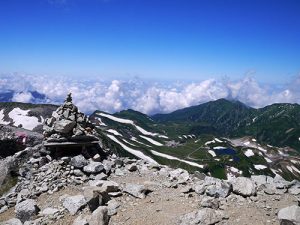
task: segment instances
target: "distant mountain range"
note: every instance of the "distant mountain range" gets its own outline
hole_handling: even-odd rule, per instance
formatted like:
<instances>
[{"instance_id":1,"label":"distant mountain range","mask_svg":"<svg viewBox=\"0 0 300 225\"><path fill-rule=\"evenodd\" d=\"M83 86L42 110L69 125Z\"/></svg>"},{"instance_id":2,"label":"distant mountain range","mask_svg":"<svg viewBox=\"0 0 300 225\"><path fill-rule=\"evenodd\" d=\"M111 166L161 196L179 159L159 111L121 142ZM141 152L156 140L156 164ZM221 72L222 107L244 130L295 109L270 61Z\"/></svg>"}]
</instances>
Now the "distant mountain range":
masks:
<instances>
[{"instance_id":1,"label":"distant mountain range","mask_svg":"<svg viewBox=\"0 0 300 225\"><path fill-rule=\"evenodd\" d=\"M105 147L109 148L117 154L125 156L133 156L157 162L175 167L181 167L193 171L198 170L216 177L227 178L240 175L249 176L253 174L265 174L269 175L280 174L287 179L300 178L300 131L299 127L300 119L300 106L296 104L275 104L259 109L251 108L238 101L231 101L222 99L186 108L167 114L159 114L151 116L132 110L125 110L112 114L97 110L90 116L90 120L94 123ZM49 117L57 107L53 105L41 105L17 103L0 103L0 124L7 124L22 127L26 129L41 131L42 124L45 118Z\"/></svg>"}]
</instances>

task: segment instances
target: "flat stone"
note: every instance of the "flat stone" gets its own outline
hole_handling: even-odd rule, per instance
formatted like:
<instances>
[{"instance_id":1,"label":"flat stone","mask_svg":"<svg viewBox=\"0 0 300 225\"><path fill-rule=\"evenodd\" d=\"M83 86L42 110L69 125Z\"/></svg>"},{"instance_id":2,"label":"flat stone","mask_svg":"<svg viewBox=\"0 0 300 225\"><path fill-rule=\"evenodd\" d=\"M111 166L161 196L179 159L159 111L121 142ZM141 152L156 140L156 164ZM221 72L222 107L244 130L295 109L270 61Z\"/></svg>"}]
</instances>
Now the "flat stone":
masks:
<instances>
[{"instance_id":1,"label":"flat stone","mask_svg":"<svg viewBox=\"0 0 300 225\"><path fill-rule=\"evenodd\" d=\"M135 197L143 199L146 197L146 193L149 191L144 185L134 184L133 184L130 183L126 184L123 190L123 192L125 192Z\"/></svg>"},{"instance_id":2,"label":"flat stone","mask_svg":"<svg viewBox=\"0 0 300 225\"><path fill-rule=\"evenodd\" d=\"M74 196L66 197L63 199L63 206L69 211L71 215L75 215L76 213L86 205L86 201L84 196L82 195L78 195Z\"/></svg>"}]
</instances>

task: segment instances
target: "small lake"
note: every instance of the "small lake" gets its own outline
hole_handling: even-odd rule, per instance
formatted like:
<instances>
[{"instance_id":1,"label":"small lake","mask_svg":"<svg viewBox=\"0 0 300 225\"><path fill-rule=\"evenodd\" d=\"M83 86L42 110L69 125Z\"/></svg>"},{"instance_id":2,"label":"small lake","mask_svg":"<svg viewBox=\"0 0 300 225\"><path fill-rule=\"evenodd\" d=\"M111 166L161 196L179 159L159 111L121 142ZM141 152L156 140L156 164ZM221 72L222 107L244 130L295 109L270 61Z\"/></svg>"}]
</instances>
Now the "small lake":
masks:
<instances>
[{"instance_id":1,"label":"small lake","mask_svg":"<svg viewBox=\"0 0 300 225\"><path fill-rule=\"evenodd\" d=\"M240 159L240 158L236 156L236 151L233 149L229 148L225 148L223 149L214 149L214 153L215 152L217 156L222 155L228 155L233 156L233 160L235 161L239 161Z\"/></svg>"}]
</instances>

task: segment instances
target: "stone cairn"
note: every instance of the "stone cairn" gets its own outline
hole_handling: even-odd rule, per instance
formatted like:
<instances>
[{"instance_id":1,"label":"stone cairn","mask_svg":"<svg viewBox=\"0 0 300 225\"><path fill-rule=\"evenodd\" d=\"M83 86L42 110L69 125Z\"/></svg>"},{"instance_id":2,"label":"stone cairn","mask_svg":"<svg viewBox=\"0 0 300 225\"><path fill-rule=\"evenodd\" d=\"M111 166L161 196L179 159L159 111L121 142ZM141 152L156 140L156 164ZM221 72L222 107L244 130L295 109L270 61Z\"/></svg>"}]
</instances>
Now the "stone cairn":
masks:
<instances>
[{"instance_id":1,"label":"stone cairn","mask_svg":"<svg viewBox=\"0 0 300 225\"><path fill-rule=\"evenodd\" d=\"M78 110L77 106L72 103L72 98L71 93L69 93L63 104L59 107L52 113L52 117L46 119L43 128L44 132L43 133L45 142L63 142L72 141L76 142L85 141L94 141L98 140L95 135L94 127L86 115Z\"/></svg>"}]
</instances>

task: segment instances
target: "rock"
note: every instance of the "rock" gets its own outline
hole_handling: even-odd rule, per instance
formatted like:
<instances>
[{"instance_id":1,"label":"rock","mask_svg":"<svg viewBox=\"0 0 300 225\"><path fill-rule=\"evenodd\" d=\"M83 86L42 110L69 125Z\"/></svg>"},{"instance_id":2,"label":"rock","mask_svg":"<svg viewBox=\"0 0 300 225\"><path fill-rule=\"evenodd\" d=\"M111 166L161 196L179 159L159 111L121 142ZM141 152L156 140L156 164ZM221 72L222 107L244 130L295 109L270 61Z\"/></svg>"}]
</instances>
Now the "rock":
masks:
<instances>
[{"instance_id":1,"label":"rock","mask_svg":"<svg viewBox=\"0 0 300 225\"><path fill-rule=\"evenodd\" d=\"M19 219L15 218L8 220L0 223L0 225L22 225L22 223Z\"/></svg>"},{"instance_id":2,"label":"rock","mask_svg":"<svg viewBox=\"0 0 300 225\"><path fill-rule=\"evenodd\" d=\"M199 206L207 208L217 209L219 208L219 204L220 204L219 200L213 197L205 196L201 199Z\"/></svg>"},{"instance_id":3,"label":"rock","mask_svg":"<svg viewBox=\"0 0 300 225\"><path fill-rule=\"evenodd\" d=\"M278 213L278 218L281 222L281 224L289 224L300 225L300 207L296 205L294 205L281 209Z\"/></svg>"},{"instance_id":4,"label":"rock","mask_svg":"<svg viewBox=\"0 0 300 225\"><path fill-rule=\"evenodd\" d=\"M103 188L101 187L96 187L90 186L88 187L84 187L83 192L83 194L88 205L91 211L93 211L99 207L103 202L103 198L101 194L103 192Z\"/></svg>"},{"instance_id":5,"label":"rock","mask_svg":"<svg viewBox=\"0 0 300 225\"><path fill-rule=\"evenodd\" d=\"M128 171L133 172L138 170L138 168L136 164L134 163L127 165L126 168Z\"/></svg>"},{"instance_id":6,"label":"rock","mask_svg":"<svg viewBox=\"0 0 300 225\"><path fill-rule=\"evenodd\" d=\"M23 189L18 193L17 198L17 202L20 202L29 198L30 194L30 191L27 189Z\"/></svg>"},{"instance_id":7,"label":"rock","mask_svg":"<svg viewBox=\"0 0 300 225\"><path fill-rule=\"evenodd\" d=\"M146 197L146 194L149 190L143 185L133 184L130 183L126 184L123 190L123 192L125 192L135 197L143 199Z\"/></svg>"},{"instance_id":8,"label":"rock","mask_svg":"<svg viewBox=\"0 0 300 225\"><path fill-rule=\"evenodd\" d=\"M224 212L220 210L216 210L208 208L204 208L197 211L192 212L185 215L180 218L180 225L210 225L215 224L227 218L227 217Z\"/></svg>"},{"instance_id":9,"label":"rock","mask_svg":"<svg viewBox=\"0 0 300 225\"><path fill-rule=\"evenodd\" d=\"M234 194L235 193L241 195L245 197L256 195L256 186L253 180L250 179L245 177L238 177L236 178L231 180L231 182Z\"/></svg>"},{"instance_id":10,"label":"rock","mask_svg":"<svg viewBox=\"0 0 300 225\"><path fill-rule=\"evenodd\" d=\"M205 193L210 196L217 197L223 197L223 198L227 197L230 193L232 188L231 184L226 181L218 179L219 178L209 177L205 177L203 185L206 188Z\"/></svg>"},{"instance_id":11,"label":"rock","mask_svg":"<svg viewBox=\"0 0 300 225\"><path fill-rule=\"evenodd\" d=\"M294 185L289 188L288 191L289 193L295 195L299 195L300 193L300 182L299 181L295 181Z\"/></svg>"},{"instance_id":12,"label":"rock","mask_svg":"<svg viewBox=\"0 0 300 225\"><path fill-rule=\"evenodd\" d=\"M82 218L84 217L81 215L79 216L74 220L72 225L89 225L89 224L86 218Z\"/></svg>"},{"instance_id":13,"label":"rock","mask_svg":"<svg viewBox=\"0 0 300 225\"><path fill-rule=\"evenodd\" d=\"M97 175L92 179L96 180L106 180L108 176L104 173L103 172Z\"/></svg>"},{"instance_id":14,"label":"rock","mask_svg":"<svg viewBox=\"0 0 300 225\"><path fill-rule=\"evenodd\" d=\"M93 156L93 160L96 162L101 162L101 156L98 154L97 154Z\"/></svg>"},{"instance_id":15,"label":"rock","mask_svg":"<svg viewBox=\"0 0 300 225\"><path fill-rule=\"evenodd\" d=\"M84 196L82 195L77 195L75 196L66 197L62 200L63 202L63 206L69 211L71 215L75 215L77 212L77 211L81 209L86 205L86 201Z\"/></svg>"},{"instance_id":16,"label":"rock","mask_svg":"<svg viewBox=\"0 0 300 225\"><path fill-rule=\"evenodd\" d=\"M60 119L62 120L55 121L53 125L53 127L54 131L59 133L66 134L73 130L74 126L75 128L76 122L74 121L64 119Z\"/></svg>"},{"instance_id":17,"label":"rock","mask_svg":"<svg viewBox=\"0 0 300 225\"><path fill-rule=\"evenodd\" d=\"M108 213L109 216L112 216L116 214L118 209L121 205L120 202L119 202L114 199L112 200L111 200L107 203Z\"/></svg>"},{"instance_id":18,"label":"rock","mask_svg":"<svg viewBox=\"0 0 300 225\"><path fill-rule=\"evenodd\" d=\"M32 217L37 215L40 210L37 205L35 201L31 199L28 199L24 201L17 204L15 208L16 216L19 219L23 222L30 220Z\"/></svg>"},{"instance_id":19,"label":"rock","mask_svg":"<svg viewBox=\"0 0 300 225\"><path fill-rule=\"evenodd\" d=\"M48 208L44 209L41 213L43 215L53 215L59 212L59 210L55 208Z\"/></svg>"},{"instance_id":20,"label":"rock","mask_svg":"<svg viewBox=\"0 0 300 225\"><path fill-rule=\"evenodd\" d=\"M115 173L116 176L124 176L125 174L123 170L119 168L117 168L114 173Z\"/></svg>"},{"instance_id":21,"label":"rock","mask_svg":"<svg viewBox=\"0 0 300 225\"><path fill-rule=\"evenodd\" d=\"M192 192L193 190L194 189L190 186L187 186L183 187L180 191L180 192L185 194L188 193Z\"/></svg>"},{"instance_id":22,"label":"rock","mask_svg":"<svg viewBox=\"0 0 300 225\"><path fill-rule=\"evenodd\" d=\"M189 180L190 176L189 178L189 173L187 171L180 168L177 169L169 172L169 175L171 181L172 181L176 180L178 184L182 184L186 183Z\"/></svg>"},{"instance_id":23,"label":"rock","mask_svg":"<svg viewBox=\"0 0 300 225\"><path fill-rule=\"evenodd\" d=\"M70 165L75 167L76 168L81 168L85 167L88 163L88 162L84 157L83 155L80 155L73 157L70 162Z\"/></svg>"},{"instance_id":24,"label":"rock","mask_svg":"<svg viewBox=\"0 0 300 225\"><path fill-rule=\"evenodd\" d=\"M83 172L90 173L98 173L104 170L104 165L103 167L102 163L98 162L90 162L88 165L84 166L83 170L85 171Z\"/></svg>"},{"instance_id":25,"label":"rock","mask_svg":"<svg viewBox=\"0 0 300 225\"><path fill-rule=\"evenodd\" d=\"M91 217L88 222L89 224L90 225L108 225L109 220L108 211L107 207L103 206L99 206L92 214Z\"/></svg>"}]
</instances>

